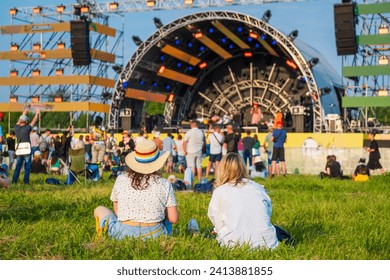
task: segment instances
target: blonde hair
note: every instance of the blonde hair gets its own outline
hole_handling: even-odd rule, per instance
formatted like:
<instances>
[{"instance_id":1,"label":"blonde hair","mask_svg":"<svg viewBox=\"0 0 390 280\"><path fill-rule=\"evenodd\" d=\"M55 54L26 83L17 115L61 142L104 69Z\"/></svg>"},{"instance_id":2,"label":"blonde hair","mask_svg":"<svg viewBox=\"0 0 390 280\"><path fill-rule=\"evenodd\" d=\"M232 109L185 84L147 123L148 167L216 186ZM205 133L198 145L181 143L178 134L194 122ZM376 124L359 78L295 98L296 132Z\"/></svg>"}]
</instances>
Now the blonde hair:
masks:
<instances>
[{"instance_id":1,"label":"blonde hair","mask_svg":"<svg viewBox=\"0 0 390 280\"><path fill-rule=\"evenodd\" d=\"M216 181L216 188L226 183L231 183L235 185L242 183L242 180L249 177L247 171L246 167L243 160L239 154L235 153L228 153L221 161L218 167L218 171Z\"/></svg>"}]
</instances>

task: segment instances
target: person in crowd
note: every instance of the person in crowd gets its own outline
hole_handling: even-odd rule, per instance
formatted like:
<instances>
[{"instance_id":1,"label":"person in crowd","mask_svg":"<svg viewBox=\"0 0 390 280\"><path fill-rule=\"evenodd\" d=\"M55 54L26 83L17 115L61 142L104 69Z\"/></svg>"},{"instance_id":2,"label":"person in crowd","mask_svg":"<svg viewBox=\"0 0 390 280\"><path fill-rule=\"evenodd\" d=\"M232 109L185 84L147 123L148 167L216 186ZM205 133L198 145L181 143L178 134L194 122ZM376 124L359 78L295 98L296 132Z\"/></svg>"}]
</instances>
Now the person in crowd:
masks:
<instances>
[{"instance_id":1,"label":"person in crowd","mask_svg":"<svg viewBox=\"0 0 390 280\"><path fill-rule=\"evenodd\" d=\"M14 127L14 130L16 137L18 143L16 147L16 152L20 148L24 146L30 147L30 149L26 149L26 151L19 154L17 158L16 165L12 180L12 183L17 183L19 178L20 172L24 162L24 184L29 184L30 175L31 169L31 150L30 135L32 128L36 123L38 121L38 117L40 112L39 108L37 108L33 119L30 124L27 115L28 109L26 108L23 113L19 118L17 123Z\"/></svg>"},{"instance_id":2,"label":"person in crowd","mask_svg":"<svg viewBox=\"0 0 390 280\"><path fill-rule=\"evenodd\" d=\"M169 182L158 173L158 170L162 168L170 153L162 153L154 142L150 140L144 140L136 146L135 151L127 155L125 159L125 163L129 168L129 172L119 175L116 180L110 198L113 203L114 212L107 208L99 205L94 211L94 215L100 229L106 228L110 237L120 239L127 237L151 238L166 234L172 225L178 222L179 216L174 190Z\"/></svg>"},{"instance_id":3,"label":"person in crowd","mask_svg":"<svg viewBox=\"0 0 390 280\"><path fill-rule=\"evenodd\" d=\"M239 155L243 158L244 156L244 148L243 139L240 137L239 141L238 139L237 147L237 151Z\"/></svg>"},{"instance_id":4,"label":"person in crowd","mask_svg":"<svg viewBox=\"0 0 390 280\"><path fill-rule=\"evenodd\" d=\"M253 138L255 141L255 142L252 148L252 157L260 156L260 141L259 141L257 133L255 133L253 137Z\"/></svg>"},{"instance_id":5,"label":"person in crowd","mask_svg":"<svg viewBox=\"0 0 390 280\"><path fill-rule=\"evenodd\" d=\"M79 137L77 138L73 137L71 143L71 148L74 150L78 150L84 148L85 148L84 137L83 135L79 135ZM74 133L73 134L74 136Z\"/></svg>"},{"instance_id":6,"label":"person in crowd","mask_svg":"<svg viewBox=\"0 0 390 280\"><path fill-rule=\"evenodd\" d=\"M111 130L110 135L107 139L107 141L106 145L107 151L110 155L112 154L114 150L113 150L116 145L116 141L114 131L112 131Z\"/></svg>"},{"instance_id":7,"label":"person in crowd","mask_svg":"<svg viewBox=\"0 0 390 280\"><path fill-rule=\"evenodd\" d=\"M160 138L160 132L158 131L157 130L154 134L154 136L153 140L156 144L159 150L162 151L163 149L163 142Z\"/></svg>"},{"instance_id":8,"label":"person in crowd","mask_svg":"<svg viewBox=\"0 0 390 280\"><path fill-rule=\"evenodd\" d=\"M42 159L42 153L39 151L35 151L32 161L31 173L36 174L41 174L39 173L45 174L47 173L47 169L46 160Z\"/></svg>"},{"instance_id":9,"label":"person in crowd","mask_svg":"<svg viewBox=\"0 0 390 280\"><path fill-rule=\"evenodd\" d=\"M9 168L7 169L12 170L13 168L13 164L15 160L15 132L12 130L10 133L9 137L6 138L7 148L8 146L9 164Z\"/></svg>"},{"instance_id":10,"label":"person in crowd","mask_svg":"<svg viewBox=\"0 0 390 280\"><path fill-rule=\"evenodd\" d=\"M90 140L90 136L88 135L86 135L84 139L84 145L86 157L86 161L87 163L91 162L92 158L92 145Z\"/></svg>"},{"instance_id":11,"label":"person in crowd","mask_svg":"<svg viewBox=\"0 0 390 280\"><path fill-rule=\"evenodd\" d=\"M38 127L34 126L32 130L32 132L30 136L31 146L31 152L33 156L35 152L35 151L39 151L40 135L39 137L38 131Z\"/></svg>"},{"instance_id":12,"label":"person in crowd","mask_svg":"<svg viewBox=\"0 0 390 280\"><path fill-rule=\"evenodd\" d=\"M272 162L272 156L274 143L271 139L274 129L273 126L269 126L268 129L268 133L265 138L263 144L263 145L264 150L267 154L268 162L267 160L268 168L268 173L271 174ZM279 166L279 162L277 160L276 165L276 169L275 173L277 174L280 174Z\"/></svg>"},{"instance_id":13,"label":"person in crowd","mask_svg":"<svg viewBox=\"0 0 390 280\"><path fill-rule=\"evenodd\" d=\"M162 142L163 142L163 147L162 151L165 152L169 152L170 154L170 155L167 160L166 167L166 173L172 173L173 171L173 157L172 153L173 153L174 142L173 137L171 132L168 132L167 135L168 136L164 138Z\"/></svg>"},{"instance_id":14,"label":"person in crowd","mask_svg":"<svg viewBox=\"0 0 390 280\"><path fill-rule=\"evenodd\" d=\"M61 162L60 158L60 154L56 151L49 156L48 163L48 167L49 173L57 174L61 174L61 171L64 166L63 165Z\"/></svg>"},{"instance_id":15,"label":"person in crowd","mask_svg":"<svg viewBox=\"0 0 390 280\"><path fill-rule=\"evenodd\" d=\"M135 145L135 143L130 132L131 131L124 130L122 133L122 140L119 144L119 147L122 148L122 153L128 154L129 153L133 151L134 151Z\"/></svg>"},{"instance_id":16,"label":"person in crowd","mask_svg":"<svg viewBox=\"0 0 390 280\"><path fill-rule=\"evenodd\" d=\"M186 163L184 150L183 145L183 138L181 134L178 134L177 139L173 141L175 141L175 147L177 154L177 160L178 168L179 172L184 173L186 167Z\"/></svg>"},{"instance_id":17,"label":"person in crowd","mask_svg":"<svg viewBox=\"0 0 390 280\"><path fill-rule=\"evenodd\" d=\"M284 124L280 121L278 121L276 126L276 130L272 133L271 141L274 142L273 153L272 152L271 178L275 176L276 169L276 165L277 161L279 161L282 174L286 177L286 173L285 154L284 145L287 141L287 132L282 128Z\"/></svg>"},{"instance_id":18,"label":"person in crowd","mask_svg":"<svg viewBox=\"0 0 390 280\"><path fill-rule=\"evenodd\" d=\"M262 118L262 113L260 108L258 104L254 103L251 109L251 125L257 126L259 125Z\"/></svg>"},{"instance_id":19,"label":"person in crowd","mask_svg":"<svg viewBox=\"0 0 390 280\"><path fill-rule=\"evenodd\" d=\"M265 165L260 156L256 156L254 159L254 165L252 165L249 169L251 178L263 178L263 179L267 178L268 174L267 169Z\"/></svg>"},{"instance_id":20,"label":"person in crowd","mask_svg":"<svg viewBox=\"0 0 390 280\"><path fill-rule=\"evenodd\" d=\"M9 188L10 184L10 180L8 176L9 176L8 170L8 166L5 164L1 164L0 167L0 188L10 189Z\"/></svg>"},{"instance_id":21,"label":"person in crowd","mask_svg":"<svg viewBox=\"0 0 390 280\"><path fill-rule=\"evenodd\" d=\"M224 138L224 146L226 149L227 153L234 152L234 153L238 153L238 143L240 139L240 134L236 133L234 133L232 125L227 125L226 127L227 133Z\"/></svg>"},{"instance_id":22,"label":"person in crowd","mask_svg":"<svg viewBox=\"0 0 390 280\"><path fill-rule=\"evenodd\" d=\"M198 128L198 124L196 120L192 120L190 123L190 130L186 132L183 143L183 149L186 156L186 160L187 166L191 168L194 175L197 174L198 182L202 181L201 180L202 174L202 169L201 165L202 159L202 154L203 142L206 141L203 131Z\"/></svg>"},{"instance_id":23,"label":"person in crowd","mask_svg":"<svg viewBox=\"0 0 390 280\"><path fill-rule=\"evenodd\" d=\"M221 246L233 247L234 246L247 245L251 248L257 248L272 249L276 248L279 244L277 233L278 227L273 226L271 222L272 208L272 202L267 192L263 186L249 179L245 165L241 157L236 153L229 153L222 160L220 164L215 186L208 209L208 216L213 225L216 232L217 240Z\"/></svg>"},{"instance_id":24,"label":"person in crowd","mask_svg":"<svg viewBox=\"0 0 390 280\"><path fill-rule=\"evenodd\" d=\"M99 116L98 115L95 119L94 124L90 129L90 138L92 141L92 158L91 163L100 163L104 160L103 159L105 152L105 143L107 140L107 136L106 131L103 125L103 118Z\"/></svg>"},{"instance_id":25,"label":"person in crowd","mask_svg":"<svg viewBox=\"0 0 390 280\"><path fill-rule=\"evenodd\" d=\"M246 166L249 162L249 166L252 166L252 150L256 141L252 136L251 138L251 132L250 130L246 130L246 136L242 139L243 143L243 159Z\"/></svg>"},{"instance_id":26,"label":"person in crowd","mask_svg":"<svg viewBox=\"0 0 390 280\"><path fill-rule=\"evenodd\" d=\"M222 151L223 141L224 141L223 137L220 133L221 129L219 125L216 125L213 132L209 134L208 138L210 143L210 153L209 162L206 169L206 178L209 176L210 170L213 165L214 171L214 176L216 176L217 171L219 163L222 159Z\"/></svg>"},{"instance_id":27,"label":"person in crowd","mask_svg":"<svg viewBox=\"0 0 390 280\"><path fill-rule=\"evenodd\" d=\"M340 179L342 176L341 166L339 162L337 160L336 156L332 155L328 155L327 158L327 160L325 168L325 172L321 172L320 175L321 178L326 178L324 177L332 178L336 178Z\"/></svg>"},{"instance_id":28,"label":"person in crowd","mask_svg":"<svg viewBox=\"0 0 390 280\"><path fill-rule=\"evenodd\" d=\"M367 165L365 164L366 160L365 158L360 158L359 161L358 165L357 165L353 174L352 175L352 179L355 181L366 181L368 180L370 175L370 171Z\"/></svg>"},{"instance_id":29,"label":"person in crowd","mask_svg":"<svg viewBox=\"0 0 390 280\"><path fill-rule=\"evenodd\" d=\"M137 145L143 141L144 140L148 138L145 138L145 134L144 131L141 130L135 139L135 145Z\"/></svg>"},{"instance_id":30,"label":"person in crowd","mask_svg":"<svg viewBox=\"0 0 390 280\"><path fill-rule=\"evenodd\" d=\"M381 155L380 154L378 143L375 139L376 133L372 130L369 134L370 145L369 147L365 147L366 151L369 152L369 160L367 165L370 170L377 170L379 169L382 174L386 173L380 162Z\"/></svg>"}]
</instances>

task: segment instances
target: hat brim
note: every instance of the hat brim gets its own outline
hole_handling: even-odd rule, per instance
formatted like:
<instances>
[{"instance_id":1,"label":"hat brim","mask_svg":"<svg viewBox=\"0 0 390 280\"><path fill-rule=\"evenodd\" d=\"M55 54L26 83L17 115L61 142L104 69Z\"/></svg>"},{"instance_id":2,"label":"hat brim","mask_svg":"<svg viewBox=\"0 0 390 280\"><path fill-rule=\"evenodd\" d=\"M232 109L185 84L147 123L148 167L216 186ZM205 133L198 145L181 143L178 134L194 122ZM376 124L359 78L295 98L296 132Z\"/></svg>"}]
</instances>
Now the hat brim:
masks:
<instances>
[{"instance_id":1,"label":"hat brim","mask_svg":"<svg viewBox=\"0 0 390 280\"><path fill-rule=\"evenodd\" d=\"M157 171L162 168L165 163L167 160L170 154L170 152L166 152L158 157L155 161L148 163L142 163L138 162L135 158L135 152L132 152L126 156L125 161L126 164L129 168L138 173L145 174L150 174Z\"/></svg>"}]
</instances>

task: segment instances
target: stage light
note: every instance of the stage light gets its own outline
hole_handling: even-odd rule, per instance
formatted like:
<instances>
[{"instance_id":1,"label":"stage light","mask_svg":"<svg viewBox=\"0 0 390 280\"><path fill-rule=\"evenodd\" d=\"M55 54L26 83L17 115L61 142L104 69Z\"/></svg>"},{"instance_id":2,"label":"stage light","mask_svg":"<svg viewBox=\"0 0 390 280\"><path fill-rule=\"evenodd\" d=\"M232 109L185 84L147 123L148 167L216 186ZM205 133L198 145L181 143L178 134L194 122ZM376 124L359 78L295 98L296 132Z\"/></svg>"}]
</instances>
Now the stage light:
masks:
<instances>
[{"instance_id":1,"label":"stage light","mask_svg":"<svg viewBox=\"0 0 390 280\"><path fill-rule=\"evenodd\" d=\"M317 63L318 65L319 59L320 58L315 57L311 59L310 58L309 62L308 62L310 67L314 67Z\"/></svg>"},{"instance_id":2,"label":"stage light","mask_svg":"<svg viewBox=\"0 0 390 280\"><path fill-rule=\"evenodd\" d=\"M205 49L205 47L204 46L200 46L200 51L204 51Z\"/></svg>"},{"instance_id":3,"label":"stage light","mask_svg":"<svg viewBox=\"0 0 390 280\"><path fill-rule=\"evenodd\" d=\"M63 102L63 98L62 95L55 95L53 99L55 103L59 103Z\"/></svg>"},{"instance_id":4,"label":"stage light","mask_svg":"<svg viewBox=\"0 0 390 280\"><path fill-rule=\"evenodd\" d=\"M114 65L113 67L112 65L112 69L118 74L120 74L122 71L122 67L118 65Z\"/></svg>"},{"instance_id":5,"label":"stage light","mask_svg":"<svg viewBox=\"0 0 390 280\"><path fill-rule=\"evenodd\" d=\"M15 69L10 71L10 76L13 77L17 77L18 75L18 70Z\"/></svg>"},{"instance_id":6,"label":"stage light","mask_svg":"<svg viewBox=\"0 0 390 280\"><path fill-rule=\"evenodd\" d=\"M64 71L62 68L58 68L60 69L56 69L56 76L62 76Z\"/></svg>"},{"instance_id":7,"label":"stage light","mask_svg":"<svg viewBox=\"0 0 390 280\"><path fill-rule=\"evenodd\" d=\"M203 69L207 67L207 62L201 62L203 63L199 64L199 68L202 69Z\"/></svg>"},{"instance_id":8,"label":"stage light","mask_svg":"<svg viewBox=\"0 0 390 280\"><path fill-rule=\"evenodd\" d=\"M175 42L176 45L180 45L180 40L178 39L176 39Z\"/></svg>"},{"instance_id":9,"label":"stage light","mask_svg":"<svg viewBox=\"0 0 390 280\"><path fill-rule=\"evenodd\" d=\"M224 45L227 41L227 39L226 38L222 38L221 41Z\"/></svg>"},{"instance_id":10,"label":"stage light","mask_svg":"<svg viewBox=\"0 0 390 280\"><path fill-rule=\"evenodd\" d=\"M34 13L32 14L40 14L42 10L42 7L37 6L39 7L34 7L32 12Z\"/></svg>"},{"instance_id":11,"label":"stage light","mask_svg":"<svg viewBox=\"0 0 390 280\"><path fill-rule=\"evenodd\" d=\"M65 43L63 42L58 42L57 45L57 49L64 49L65 47Z\"/></svg>"},{"instance_id":12,"label":"stage light","mask_svg":"<svg viewBox=\"0 0 390 280\"><path fill-rule=\"evenodd\" d=\"M170 90L171 88L171 86L170 85L166 85L165 89L166 87L166 90Z\"/></svg>"},{"instance_id":13,"label":"stage light","mask_svg":"<svg viewBox=\"0 0 390 280\"><path fill-rule=\"evenodd\" d=\"M193 48L193 43L191 42L190 42L186 45L191 48L192 46Z\"/></svg>"},{"instance_id":14,"label":"stage light","mask_svg":"<svg viewBox=\"0 0 390 280\"><path fill-rule=\"evenodd\" d=\"M88 13L89 11L89 6L81 6L80 8L80 12L83 13Z\"/></svg>"},{"instance_id":15,"label":"stage light","mask_svg":"<svg viewBox=\"0 0 390 280\"><path fill-rule=\"evenodd\" d=\"M141 45L142 43L142 39L141 41L140 37L136 36L132 36L132 39L137 46Z\"/></svg>"},{"instance_id":16,"label":"stage light","mask_svg":"<svg viewBox=\"0 0 390 280\"><path fill-rule=\"evenodd\" d=\"M16 103L18 101L18 97L14 95L10 95L9 100L10 103Z\"/></svg>"},{"instance_id":17,"label":"stage light","mask_svg":"<svg viewBox=\"0 0 390 280\"><path fill-rule=\"evenodd\" d=\"M214 33L214 29L213 28L209 28L209 33Z\"/></svg>"},{"instance_id":18,"label":"stage light","mask_svg":"<svg viewBox=\"0 0 390 280\"><path fill-rule=\"evenodd\" d=\"M165 60L165 56L163 55L161 55L160 58L161 61L164 61Z\"/></svg>"},{"instance_id":19,"label":"stage light","mask_svg":"<svg viewBox=\"0 0 390 280\"><path fill-rule=\"evenodd\" d=\"M65 6L61 4L62 5L57 6L56 8L56 12L59 13L63 13L65 9Z\"/></svg>"},{"instance_id":20,"label":"stage light","mask_svg":"<svg viewBox=\"0 0 390 280\"><path fill-rule=\"evenodd\" d=\"M274 45L278 44L277 43L277 41L276 40L272 40L271 44Z\"/></svg>"},{"instance_id":21,"label":"stage light","mask_svg":"<svg viewBox=\"0 0 390 280\"><path fill-rule=\"evenodd\" d=\"M10 51L18 51L19 49L19 45L17 44L12 43L10 49Z\"/></svg>"},{"instance_id":22,"label":"stage light","mask_svg":"<svg viewBox=\"0 0 390 280\"><path fill-rule=\"evenodd\" d=\"M193 0L184 0L184 4L187 5L192 5L193 4Z\"/></svg>"},{"instance_id":23,"label":"stage light","mask_svg":"<svg viewBox=\"0 0 390 280\"><path fill-rule=\"evenodd\" d=\"M125 88L125 90L128 86L128 81L124 81L126 82L123 82L123 88Z\"/></svg>"},{"instance_id":24,"label":"stage light","mask_svg":"<svg viewBox=\"0 0 390 280\"><path fill-rule=\"evenodd\" d=\"M110 3L109 4L109 10L114 11L118 9L119 5L117 2L112 2Z\"/></svg>"},{"instance_id":25,"label":"stage light","mask_svg":"<svg viewBox=\"0 0 390 280\"><path fill-rule=\"evenodd\" d=\"M102 97L107 100L111 98L112 94L111 93L107 91L103 91L102 93Z\"/></svg>"},{"instance_id":26,"label":"stage light","mask_svg":"<svg viewBox=\"0 0 390 280\"><path fill-rule=\"evenodd\" d=\"M264 22L268 22L270 19L272 15L271 11L269 10L267 10L263 15L262 19Z\"/></svg>"},{"instance_id":27,"label":"stage light","mask_svg":"<svg viewBox=\"0 0 390 280\"><path fill-rule=\"evenodd\" d=\"M256 43L255 46L256 49L260 48L260 44L258 43Z\"/></svg>"},{"instance_id":28,"label":"stage light","mask_svg":"<svg viewBox=\"0 0 390 280\"><path fill-rule=\"evenodd\" d=\"M261 37L262 40L266 40L267 36L266 34L262 34Z\"/></svg>"},{"instance_id":29,"label":"stage light","mask_svg":"<svg viewBox=\"0 0 390 280\"><path fill-rule=\"evenodd\" d=\"M33 46L33 50L36 51L41 50L41 44L39 43L34 43Z\"/></svg>"},{"instance_id":30,"label":"stage light","mask_svg":"<svg viewBox=\"0 0 390 280\"><path fill-rule=\"evenodd\" d=\"M190 65L188 68L189 71L192 71L193 69L192 65L191 67Z\"/></svg>"},{"instance_id":31,"label":"stage light","mask_svg":"<svg viewBox=\"0 0 390 280\"><path fill-rule=\"evenodd\" d=\"M153 84L153 87L157 87L158 85L157 81L156 83L155 81Z\"/></svg>"},{"instance_id":32,"label":"stage light","mask_svg":"<svg viewBox=\"0 0 390 280\"><path fill-rule=\"evenodd\" d=\"M250 31L249 36L249 37L254 39L258 39L259 35L256 33L252 31Z\"/></svg>"},{"instance_id":33,"label":"stage light","mask_svg":"<svg viewBox=\"0 0 390 280\"><path fill-rule=\"evenodd\" d=\"M14 8L12 8L9 10L9 14L12 16L14 16L18 13L18 9Z\"/></svg>"},{"instance_id":34,"label":"stage light","mask_svg":"<svg viewBox=\"0 0 390 280\"><path fill-rule=\"evenodd\" d=\"M153 20L156 27L156 28L160 29L159 28L163 27L163 25L160 19L161 18L154 17Z\"/></svg>"},{"instance_id":35,"label":"stage light","mask_svg":"<svg viewBox=\"0 0 390 280\"><path fill-rule=\"evenodd\" d=\"M194 38L198 39L203 37L203 33L201 32L197 32L195 33L194 34Z\"/></svg>"},{"instance_id":36,"label":"stage light","mask_svg":"<svg viewBox=\"0 0 390 280\"><path fill-rule=\"evenodd\" d=\"M254 41L253 40L253 39L254 38L248 37L247 41L250 42Z\"/></svg>"},{"instance_id":37,"label":"stage light","mask_svg":"<svg viewBox=\"0 0 390 280\"><path fill-rule=\"evenodd\" d=\"M389 59L388 57L383 55L382 57L381 55L378 61L378 64L381 65L388 65L389 63Z\"/></svg>"},{"instance_id":38,"label":"stage light","mask_svg":"<svg viewBox=\"0 0 390 280\"><path fill-rule=\"evenodd\" d=\"M31 97L31 102L36 103L38 103L40 101L40 97L35 95Z\"/></svg>"},{"instance_id":39,"label":"stage light","mask_svg":"<svg viewBox=\"0 0 390 280\"><path fill-rule=\"evenodd\" d=\"M288 39L292 41L296 39L298 35L299 31L298 33L298 30L294 30L288 35Z\"/></svg>"},{"instance_id":40,"label":"stage light","mask_svg":"<svg viewBox=\"0 0 390 280\"><path fill-rule=\"evenodd\" d=\"M378 30L378 34L388 34L389 32L389 27L387 25L384 24L380 25L380 26Z\"/></svg>"},{"instance_id":41,"label":"stage light","mask_svg":"<svg viewBox=\"0 0 390 280\"><path fill-rule=\"evenodd\" d=\"M32 72L32 76L35 77L40 76L41 72L39 69L34 69Z\"/></svg>"},{"instance_id":42,"label":"stage light","mask_svg":"<svg viewBox=\"0 0 390 280\"><path fill-rule=\"evenodd\" d=\"M252 57L253 56L252 52L244 52L244 57Z\"/></svg>"},{"instance_id":43,"label":"stage light","mask_svg":"<svg viewBox=\"0 0 390 280\"><path fill-rule=\"evenodd\" d=\"M144 85L145 83L146 82L142 79L140 79L139 82L140 85Z\"/></svg>"},{"instance_id":44,"label":"stage light","mask_svg":"<svg viewBox=\"0 0 390 280\"><path fill-rule=\"evenodd\" d=\"M182 65L182 63L180 62L179 63L178 61L177 66L179 69Z\"/></svg>"},{"instance_id":45,"label":"stage light","mask_svg":"<svg viewBox=\"0 0 390 280\"><path fill-rule=\"evenodd\" d=\"M165 68L165 66L161 66L158 71L159 74L162 74L164 72Z\"/></svg>"},{"instance_id":46,"label":"stage light","mask_svg":"<svg viewBox=\"0 0 390 280\"><path fill-rule=\"evenodd\" d=\"M286 60L286 64L290 67L295 70L299 68L297 66L293 61L289 60Z\"/></svg>"},{"instance_id":47,"label":"stage light","mask_svg":"<svg viewBox=\"0 0 390 280\"><path fill-rule=\"evenodd\" d=\"M40 52L39 54L41 59L47 58L46 57L46 53L44 52Z\"/></svg>"},{"instance_id":48,"label":"stage light","mask_svg":"<svg viewBox=\"0 0 390 280\"><path fill-rule=\"evenodd\" d=\"M225 0L225 2L229 3L233 3L235 1L233 0Z\"/></svg>"},{"instance_id":49,"label":"stage light","mask_svg":"<svg viewBox=\"0 0 390 280\"><path fill-rule=\"evenodd\" d=\"M237 29L237 30L240 34L243 30L243 29L240 25Z\"/></svg>"},{"instance_id":50,"label":"stage light","mask_svg":"<svg viewBox=\"0 0 390 280\"><path fill-rule=\"evenodd\" d=\"M156 3L156 1L152 0L147 0L146 6L149 7L154 7Z\"/></svg>"},{"instance_id":51,"label":"stage light","mask_svg":"<svg viewBox=\"0 0 390 280\"><path fill-rule=\"evenodd\" d=\"M174 101L175 95L172 93L168 95L167 98L167 102L172 103Z\"/></svg>"},{"instance_id":52,"label":"stage light","mask_svg":"<svg viewBox=\"0 0 390 280\"><path fill-rule=\"evenodd\" d=\"M229 49L233 49L234 47L233 43L232 45L231 43L229 46Z\"/></svg>"}]
</instances>

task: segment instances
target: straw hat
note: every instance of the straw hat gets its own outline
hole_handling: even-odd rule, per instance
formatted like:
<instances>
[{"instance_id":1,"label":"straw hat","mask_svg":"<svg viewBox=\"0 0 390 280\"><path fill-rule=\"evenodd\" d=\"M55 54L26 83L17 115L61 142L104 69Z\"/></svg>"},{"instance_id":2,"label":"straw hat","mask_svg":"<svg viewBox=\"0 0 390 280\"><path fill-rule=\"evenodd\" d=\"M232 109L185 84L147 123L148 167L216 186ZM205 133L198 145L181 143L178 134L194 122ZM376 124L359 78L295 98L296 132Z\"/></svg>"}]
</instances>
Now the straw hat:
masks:
<instances>
[{"instance_id":1,"label":"straw hat","mask_svg":"<svg viewBox=\"0 0 390 280\"><path fill-rule=\"evenodd\" d=\"M145 139L136 145L135 151L127 155L125 159L125 162L129 168L138 173L145 174L150 174L158 170L163 166L171 152L165 152L164 154L160 155L161 154L157 146L154 141Z\"/></svg>"}]
</instances>

